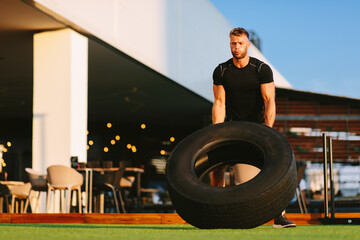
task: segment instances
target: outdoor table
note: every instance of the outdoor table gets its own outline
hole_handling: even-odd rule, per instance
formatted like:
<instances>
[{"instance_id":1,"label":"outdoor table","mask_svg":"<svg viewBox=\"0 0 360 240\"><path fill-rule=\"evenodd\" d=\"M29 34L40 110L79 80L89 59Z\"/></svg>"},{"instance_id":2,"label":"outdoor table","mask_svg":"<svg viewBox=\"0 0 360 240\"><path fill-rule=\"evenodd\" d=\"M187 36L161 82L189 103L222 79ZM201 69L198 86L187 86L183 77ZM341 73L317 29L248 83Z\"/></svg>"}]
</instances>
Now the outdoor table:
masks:
<instances>
[{"instance_id":1,"label":"outdoor table","mask_svg":"<svg viewBox=\"0 0 360 240\"><path fill-rule=\"evenodd\" d=\"M77 170L80 172L85 172L85 192L86 194L85 209L84 213L92 213L92 200L93 192L92 194L93 188L93 172L96 171L100 172L111 171L116 171L120 168L81 168ZM139 202L141 198L141 174L144 173L144 169L140 168L132 167L127 167L129 168L125 168L125 171L130 173L134 173L136 178L137 185L136 186L136 191L137 197ZM100 212L103 212L103 209L100 209Z\"/></svg>"},{"instance_id":2,"label":"outdoor table","mask_svg":"<svg viewBox=\"0 0 360 240\"><path fill-rule=\"evenodd\" d=\"M24 182L20 181L0 181L0 185L1 184L5 185L10 189L15 186L20 186L25 184Z\"/></svg>"}]
</instances>

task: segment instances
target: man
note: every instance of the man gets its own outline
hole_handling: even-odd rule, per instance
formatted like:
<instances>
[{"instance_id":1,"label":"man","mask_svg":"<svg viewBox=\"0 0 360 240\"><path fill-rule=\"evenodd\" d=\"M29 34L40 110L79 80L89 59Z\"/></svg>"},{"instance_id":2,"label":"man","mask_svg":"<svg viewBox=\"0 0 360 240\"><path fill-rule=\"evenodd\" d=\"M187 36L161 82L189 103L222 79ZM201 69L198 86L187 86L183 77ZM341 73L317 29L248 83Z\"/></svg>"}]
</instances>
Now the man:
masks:
<instances>
[{"instance_id":1,"label":"man","mask_svg":"<svg viewBox=\"0 0 360 240\"><path fill-rule=\"evenodd\" d=\"M212 120L214 125L225 121L248 121L260 123L272 127L274 123L276 111L275 102L275 87L271 68L266 64L248 55L248 50L250 46L249 35L245 29L241 28L235 28L230 33L230 47L233 58L224 63L219 65L214 71L213 76L213 90L215 99L212 110ZM224 186L224 168L213 170L212 185L219 186ZM290 227L295 227L296 225L290 221L282 214L279 217L275 218L273 227L277 228Z\"/></svg>"}]
</instances>

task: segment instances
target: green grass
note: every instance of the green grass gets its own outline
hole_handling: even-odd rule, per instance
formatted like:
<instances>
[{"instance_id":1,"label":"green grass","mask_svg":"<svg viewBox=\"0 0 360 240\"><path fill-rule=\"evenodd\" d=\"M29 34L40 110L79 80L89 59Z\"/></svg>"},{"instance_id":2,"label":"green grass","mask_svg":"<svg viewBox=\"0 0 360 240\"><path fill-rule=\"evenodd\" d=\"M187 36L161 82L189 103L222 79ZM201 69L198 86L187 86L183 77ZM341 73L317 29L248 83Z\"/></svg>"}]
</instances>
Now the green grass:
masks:
<instances>
[{"instance_id":1,"label":"green grass","mask_svg":"<svg viewBox=\"0 0 360 240\"><path fill-rule=\"evenodd\" d=\"M229 240L245 240L249 239L253 240L274 239L279 240L283 239L290 240L309 240L314 239L323 240L334 239L338 240L343 239L360 239L360 226L342 226L338 225L328 226L317 225L305 226L297 226L296 228L278 229L273 229L270 225L247 230L235 229L225 229L203 230L195 228L189 225L107 225L71 224L0 224L0 239L9 240L55 240L59 239L63 240L78 239L94 240L97 239L105 240L109 239L144 240L151 239L162 240L160 239L173 240L179 239L190 240L192 239L197 240L220 240L224 239Z\"/></svg>"}]
</instances>

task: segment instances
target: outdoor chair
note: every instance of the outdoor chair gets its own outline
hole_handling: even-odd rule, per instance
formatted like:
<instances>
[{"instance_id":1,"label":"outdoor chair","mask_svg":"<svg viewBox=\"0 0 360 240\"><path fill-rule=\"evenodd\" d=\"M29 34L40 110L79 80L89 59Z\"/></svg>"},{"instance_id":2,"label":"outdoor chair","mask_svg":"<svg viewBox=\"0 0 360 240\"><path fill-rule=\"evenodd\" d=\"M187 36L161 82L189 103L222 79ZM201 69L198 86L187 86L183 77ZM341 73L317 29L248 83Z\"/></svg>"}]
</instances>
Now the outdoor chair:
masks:
<instances>
[{"instance_id":1,"label":"outdoor chair","mask_svg":"<svg viewBox=\"0 0 360 240\"><path fill-rule=\"evenodd\" d=\"M0 184L0 212L3 213L4 211L3 207L4 203L4 199L5 201L5 208L7 213L9 213L9 199L10 191L8 187L6 185Z\"/></svg>"},{"instance_id":2,"label":"outdoor chair","mask_svg":"<svg viewBox=\"0 0 360 240\"><path fill-rule=\"evenodd\" d=\"M54 191L53 204L53 211L54 213L55 201L55 191L60 189L60 206L61 212L65 212L70 213L71 204L71 195L72 191L76 190L78 194L77 197L79 209L79 213L82 213L81 196L81 187L83 183L83 175L76 171L76 170L66 166L60 165L53 165L47 168L48 185L47 208L48 213L50 209L50 200L51 192ZM65 199L64 194L66 194L66 202ZM66 206L64 208L64 202Z\"/></svg>"},{"instance_id":3,"label":"outdoor chair","mask_svg":"<svg viewBox=\"0 0 360 240\"><path fill-rule=\"evenodd\" d=\"M117 213L120 213L118 201L117 199L116 192L118 192L119 197L119 201L121 205L121 210L124 214L125 213L125 209L124 204L122 197L121 190L121 185L120 183L125 171L125 168L120 168L116 171L105 171L99 172L95 171L94 174L93 187L94 193L98 195L101 193L108 192L110 191L113 195L113 199L115 203Z\"/></svg>"},{"instance_id":4,"label":"outdoor chair","mask_svg":"<svg viewBox=\"0 0 360 240\"><path fill-rule=\"evenodd\" d=\"M14 186L10 188L10 192L12 196L11 209L11 213L25 213L27 212L27 208L29 203L28 198L31 185L30 183L25 183L24 185ZM21 201L20 202L20 210L19 212L18 206L18 202L17 200ZM25 203L25 208L24 205L24 201Z\"/></svg>"},{"instance_id":5,"label":"outdoor chair","mask_svg":"<svg viewBox=\"0 0 360 240\"><path fill-rule=\"evenodd\" d=\"M38 207L38 206L40 195L41 192L45 192L47 195L48 189L47 180L47 176L42 174L39 172L30 168L25 168L25 170L27 173L31 184L31 188L28 195L30 202L32 193L37 193L35 206L36 207L32 208L32 212L35 213Z\"/></svg>"},{"instance_id":6,"label":"outdoor chair","mask_svg":"<svg viewBox=\"0 0 360 240\"><path fill-rule=\"evenodd\" d=\"M300 210L301 213L308 213L305 199L303 197L301 194L300 189L300 182L304 175L305 170L306 166L307 165L303 165L299 167L298 166L297 173L297 180L296 195Z\"/></svg>"},{"instance_id":7,"label":"outdoor chair","mask_svg":"<svg viewBox=\"0 0 360 240\"><path fill-rule=\"evenodd\" d=\"M135 195L136 188L135 190L134 188L134 183L136 179L135 176L123 176L120 181L121 192L123 197L124 205L128 205L129 199L133 200L130 202L136 202L132 199L131 195Z\"/></svg>"}]
</instances>

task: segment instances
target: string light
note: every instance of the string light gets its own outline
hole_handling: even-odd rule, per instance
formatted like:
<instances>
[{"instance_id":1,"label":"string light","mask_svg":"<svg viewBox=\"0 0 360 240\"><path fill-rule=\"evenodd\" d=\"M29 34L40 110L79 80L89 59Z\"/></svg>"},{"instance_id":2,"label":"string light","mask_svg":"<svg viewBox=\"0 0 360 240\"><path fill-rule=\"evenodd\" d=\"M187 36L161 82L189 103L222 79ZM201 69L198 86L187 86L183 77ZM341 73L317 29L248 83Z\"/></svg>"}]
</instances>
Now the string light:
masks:
<instances>
[{"instance_id":1,"label":"string light","mask_svg":"<svg viewBox=\"0 0 360 240\"><path fill-rule=\"evenodd\" d=\"M141 129L145 129L146 127L147 126L143 123L142 125L141 123Z\"/></svg>"},{"instance_id":2,"label":"string light","mask_svg":"<svg viewBox=\"0 0 360 240\"><path fill-rule=\"evenodd\" d=\"M108 147L104 147L104 152L108 152L109 151Z\"/></svg>"},{"instance_id":3,"label":"string light","mask_svg":"<svg viewBox=\"0 0 360 240\"><path fill-rule=\"evenodd\" d=\"M120 136L118 135L116 135L115 138L118 142L120 140Z\"/></svg>"},{"instance_id":4,"label":"string light","mask_svg":"<svg viewBox=\"0 0 360 240\"><path fill-rule=\"evenodd\" d=\"M11 147L12 145L10 141L8 141L7 144L8 147Z\"/></svg>"},{"instance_id":5,"label":"string light","mask_svg":"<svg viewBox=\"0 0 360 240\"><path fill-rule=\"evenodd\" d=\"M132 146L131 149L133 153L134 151L134 154L137 150L135 146Z\"/></svg>"},{"instance_id":6,"label":"string light","mask_svg":"<svg viewBox=\"0 0 360 240\"><path fill-rule=\"evenodd\" d=\"M3 148L3 152L5 153L9 151L8 150L7 148Z\"/></svg>"},{"instance_id":7,"label":"string light","mask_svg":"<svg viewBox=\"0 0 360 240\"><path fill-rule=\"evenodd\" d=\"M91 139L89 142L89 146L90 144L92 146L94 143Z\"/></svg>"},{"instance_id":8,"label":"string light","mask_svg":"<svg viewBox=\"0 0 360 240\"><path fill-rule=\"evenodd\" d=\"M113 145L115 145L116 141L114 140L112 140L109 142Z\"/></svg>"},{"instance_id":9,"label":"string light","mask_svg":"<svg viewBox=\"0 0 360 240\"><path fill-rule=\"evenodd\" d=\"M174 137L170 137L170 141L173 142L175 141L175 138Z\"/></svg>"},{"instance_id":10,"label":"string light","mask_svg":"<svg viewBox=\"0 0 360 240\"><path fill-rule=\"evenodd\" d=\"M166 151L165 153L165 150L161 150L160 153L161 155L165 155Z\"/></svg>"},{"instance_id":11,"label":"string light","mask_svg":"<svg viewBox=\"0 0 360 240\"><path fill-rule=\"evenodd\" d=\"M89 150L90 146L88 144L87 146L87 150Z\"/></svg>"},{"instance_id":12,"label":"string light","mask_svg":"<svg viewBox=\"0 0 360 240\"><path fill-rule=\"evenodd\" d=\"M89 131L87 129L87 135L89 135Z\"/></svg>"},{"instance_id":13,"label":"string light","mask_svg":"<svg viewBox=\"0 0 360 240\"><path fill-rule=\"evenodd\" d=\"M111 123L107 123L107 127L110 128L112 127L112 124Z\"/></svg>"},{"instance_id":14,"label":"string light","mask_svg":"<svg viewBox=\"0 0 360 240\"><path fill-rule=\"evenodd\" d=\"M127 148L130 149L131 149L132 145L131 144L127 144Z\"/></svg>"}]
</instances>

